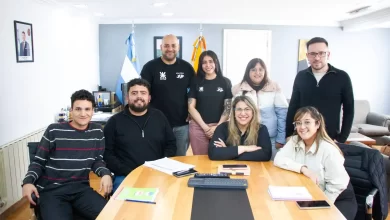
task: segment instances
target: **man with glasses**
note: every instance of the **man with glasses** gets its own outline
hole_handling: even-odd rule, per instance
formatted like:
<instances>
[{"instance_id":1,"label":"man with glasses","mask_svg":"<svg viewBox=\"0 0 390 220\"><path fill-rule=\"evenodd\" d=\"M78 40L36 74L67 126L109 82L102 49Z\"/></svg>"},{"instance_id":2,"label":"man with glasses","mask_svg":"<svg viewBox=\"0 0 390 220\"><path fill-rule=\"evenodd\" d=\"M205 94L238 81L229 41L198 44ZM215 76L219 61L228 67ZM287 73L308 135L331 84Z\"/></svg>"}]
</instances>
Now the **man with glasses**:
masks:
<instances>
[{"instance_id":1,"label":"man with glasses","mask_svg":"<svg viewBox=\"0 0 390 220\"><path fill-rule=\"evenodd\" d=\"M293 119L296 112L300 107L311 106L316 107L324 117L326 125L327 132L332 139L339 142L345 142L349 135L352 126L354 114L354 98L352 84L349 75L344 71L336 68L329 64L328 61L330 54L328 47L328 43L324 38L316 37L307 42L307 56L310 66L306 69L299 72L296 77L294 82L292 95L288 110L286 122L286 137L292 136L294 130ZM340 131L340 116L341 106L343 109L342 122Z\"/></svg>"}]
</instances>

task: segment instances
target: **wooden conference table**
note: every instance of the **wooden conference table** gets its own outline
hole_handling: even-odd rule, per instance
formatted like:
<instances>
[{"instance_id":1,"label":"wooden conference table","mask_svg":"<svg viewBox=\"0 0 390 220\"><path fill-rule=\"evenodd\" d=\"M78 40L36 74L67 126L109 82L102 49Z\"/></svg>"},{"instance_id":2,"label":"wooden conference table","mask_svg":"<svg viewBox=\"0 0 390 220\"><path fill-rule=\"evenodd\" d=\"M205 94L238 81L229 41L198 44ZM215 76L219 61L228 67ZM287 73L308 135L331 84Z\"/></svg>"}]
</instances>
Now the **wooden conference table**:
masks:
<instances>
[{"instance_id":1,"label":"wooden conference table","mask_svg":"<svg viewBox=\"0 0 390 220\"><path fill-rule=\"evenodd\" d=\"M275 167L271 162L226 161L210 161L207 156L184 156L171 158L182 162L195 165L195 169L201 173L217 173L217 166L221 164L246 164L250 166L251 170L251 175L245 177L241 176L237 178L247 178L249 184L247 193L253 214L256 219L281 219L285 220L292 219L300 219L298 220L310 219L317 220L322 219L331 220L345 219L336 207L332 204L330 209L300 210L293 201L273 201L268 194L268 185L289 186L305 186L312 195L314 200L327 200L325 193L308 178L302 175ZM140 166L128 175L117 190L117 194L122 187L160 188L156 200L156 204L152 204L121 201L115 200L115 194L110 200L97 218L99 220L108 220L112 219L125 220L129 219L146 220L152 219L165 220L175 219L182 220L191 219L191 214L194 188L188 187L187 182L191 176L179 178L172 176L145 166Z\"/></svg>"}]
</instances>

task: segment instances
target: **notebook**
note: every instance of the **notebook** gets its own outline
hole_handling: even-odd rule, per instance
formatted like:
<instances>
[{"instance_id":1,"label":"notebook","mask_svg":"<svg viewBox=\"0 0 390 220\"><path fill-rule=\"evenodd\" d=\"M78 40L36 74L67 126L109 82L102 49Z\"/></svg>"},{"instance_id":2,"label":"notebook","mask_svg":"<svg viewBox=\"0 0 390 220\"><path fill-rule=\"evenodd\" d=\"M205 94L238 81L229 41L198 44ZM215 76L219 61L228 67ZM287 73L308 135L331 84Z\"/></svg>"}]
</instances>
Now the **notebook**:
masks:
<instances>
[{"instance_id":1,"label":"notebook","mask_svg":"<svg viewBox=\"0 0 390 220\"><path fill-rule=\"evenodd\" d=\"M128 201L138 202L151 203L155 203L155 199L160 189L156 188L137 188L123 187L120 192L116 197L115 199L117 200Z\"/></svg>"},{"instance_id":2,"label":"notebook","mask_svg":"<svg viewBox=\"0 0 390 220\"><path fill-rule=\"evenodd\" d=\"M269 185L268 190L269 194L273 200L284 200L303 201L312 200L312 196L311 195L305 187L301 187L281 186L273 186Z\"/></svg>"},{"instance_id":3,"label":"notebook","mask_svg":"<svg viewBox=\"0 0 390 220\"><path fill-rule=\"evenodd\" d=\"M170 175L173 175L173 172L191 170L189 169L193 169L195 166L190 164L186 164L166 157L164 158L153 161L147 161L143 164L146 166L160 171L166 173Z\"/></svg>"}]
</instances>

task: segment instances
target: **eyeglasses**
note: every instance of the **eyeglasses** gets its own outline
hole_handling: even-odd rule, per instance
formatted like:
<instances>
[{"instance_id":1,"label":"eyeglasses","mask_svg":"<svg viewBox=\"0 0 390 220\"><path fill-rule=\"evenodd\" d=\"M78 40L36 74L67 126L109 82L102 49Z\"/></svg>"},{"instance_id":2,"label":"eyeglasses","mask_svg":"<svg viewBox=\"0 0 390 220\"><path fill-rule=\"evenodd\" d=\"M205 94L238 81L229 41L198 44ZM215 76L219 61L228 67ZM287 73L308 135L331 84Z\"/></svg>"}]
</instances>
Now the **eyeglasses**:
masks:
<instances>
[{"instance_id":1,"label":"eyeglasses","mask_svg":"<svg viewBox=\"0 0 390 220\"><path fill-rule=\"evenodd\" d=\"M318 56L321 57L325 57L326 56L328 52L326 51L321 51L317 53L316 52L312 52L308 53L308 55L310 58L314 58Z\"/></svg>"},{"instance_id":2,"label":"eyeglasses","mask_svg":"<svg viewBox=\"0 0 390 220\"><path fill-rule=\"evenodd\" d=\"M295 125L293 126L298 127L302 127L302 125L305 125L305 127L308 127L313 123L317 121L306 121L302 122L300 121L296 121L292 123Z\"/></svg>"},{"instance_id":3,"label":"eyeglasses","mask_svg":"<svg viewBox=\"0 0 390 220\"><path fill-rule=\"evenodd\" d=\"M241 108L234 108L235 112L237 113L241 113L242 112L247 113L252 112L252 109L248 108L243 109Z\"/></svg>"}]
</instances>

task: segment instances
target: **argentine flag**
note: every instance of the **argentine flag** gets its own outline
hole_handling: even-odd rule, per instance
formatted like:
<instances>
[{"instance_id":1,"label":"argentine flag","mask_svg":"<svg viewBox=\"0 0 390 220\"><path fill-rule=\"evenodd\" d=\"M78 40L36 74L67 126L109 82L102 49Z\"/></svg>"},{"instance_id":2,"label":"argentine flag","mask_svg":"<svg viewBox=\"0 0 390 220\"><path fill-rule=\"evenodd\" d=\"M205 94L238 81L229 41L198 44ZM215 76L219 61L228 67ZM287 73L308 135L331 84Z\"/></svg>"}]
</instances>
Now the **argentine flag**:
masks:
<instances>
[{"instance_id":1,"label":"argentine flag","mask_svg":"<svg viewBox=\"0 0 390 220\"><path fill-rule=\"evenodd\" d=\"M131 33L129 37L127 38L126 43L128 47L126 56L125 56L122 68L121 73L117 81L116 88L116 94L118 98L118 102L119 100L123 105L122 92L121 87L122 83L126 83L132 79L140 77L139 72L139 65L136 54L135 45L134 33Z\"/></svg>"}]
</instances>

